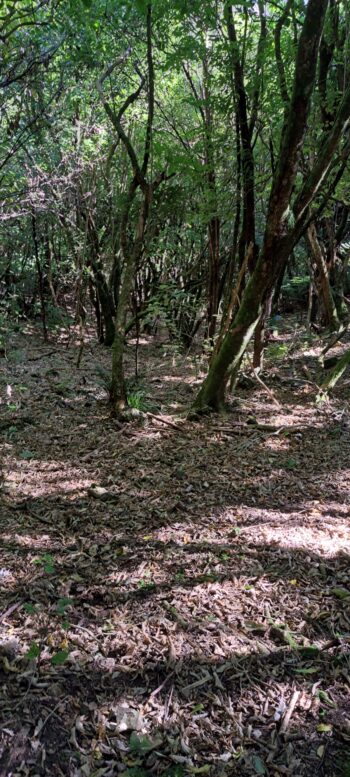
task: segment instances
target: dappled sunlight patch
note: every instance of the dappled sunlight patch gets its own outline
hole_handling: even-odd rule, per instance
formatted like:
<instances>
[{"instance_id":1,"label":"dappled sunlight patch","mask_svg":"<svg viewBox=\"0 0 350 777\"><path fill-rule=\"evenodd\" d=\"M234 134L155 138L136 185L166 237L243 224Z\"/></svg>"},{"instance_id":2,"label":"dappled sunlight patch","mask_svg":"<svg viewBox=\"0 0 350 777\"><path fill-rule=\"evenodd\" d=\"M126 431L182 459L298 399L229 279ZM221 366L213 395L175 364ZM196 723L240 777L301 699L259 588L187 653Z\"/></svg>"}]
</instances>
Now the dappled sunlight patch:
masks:
<instances>
[{"instance_id":1,"label":"dappled sunlight patch","mask_svg":"<svg viewBox=\"0 0 350 777\"><path fill-rule=\"evenodd\" d=\"M6 460L5 490L16 502L26 497L34 498L60 495L74 496L85 491L92 483L91 478L87 479L81 469L54 460L45 462L37 459L28 450L27 457L31 460L23 460L8 456Z\"/></svg>"},{"instance_id":2,"label":"dappled sunlight patch","mask_svg":"<svg viewBox=\"0 0 350 777\"><path fill-rule=\"evenodd\" d=\"M348 523L344 522L339 522L335 525L330 522L318 528L314 524L310 526L300 524L298 520L292 521L290 515L287 523L286 521L281 527L275 525L272 527L267 526L254 526L254 533L247 529L244 529L245 539L249 538L253 542L258 544L273 545L290 550L288 551L301 550L316 553L322 556L331 558L339 555L339 553L346 553L350 554L350 531Z\"/></svg>"},{"instance_id":3,"label":"dappled sunlight patch","mask_svg":"<svg viewBox=\"0 0 350 777\"><path fill-rule=\"evenodd\" d=\"M174 405L191 402L192 387L201 379L198 364L184 376L185 362L177 360L173 376L170 349L167 358L151 345L139 348L139 370L148 396L155 400L161 418L176 424L176 428L151 418L122 425L113 420L94 383L92 358L110 368L110 353L99 346L86 347L76 379L69 385L77 354L73 343L48 362L36 363L48 350L38 341L29 373L26 412L34 423L19 425L6 448L13 490L4 494L2 567L13 575L0 612L8 612L2 627L20 643L19 653L9 659L11 671L4 668L5 705L19 715L19 701L30 708L31 734L41 721L56 743L64 740L62 752L79 753L79 767L87 774L104 769L121 772L138 764L150 774L163 773L171 763L191 773L209 766L221 774L256 773L262 762L251 760L252 751L264 760L265 747L273 743L273 756L283 768L288 747L297 761L305 745L299 735L311 737L314 751L332 735L316 731L319 725L329 725L348 698L348 558L338 545L347 528L349 476L346 421L333 399L328 407L315 408L313 393L303 395L303 383L293 384L290 364L281 367L282 382L266 379L281 407L258 387L243 391L227 413L190 424L176 416ZM156 746L131 742L132 730L120 730L119 718L130 711L133 726L141 714L143 724L133 732L148 737ZM299 694L286 740L279 733L295 692ZM134 349L126 349L129 376L134 371ZM58 395L63 365L69 393ZM338 709L320 701L318 690L325 690ZM33 645L40 648L40 658L24 658ZM55 666L51 658L63 650L63 664ZM271 428L253 428L251 417ZM50 373L42 391L42 374Z\"/></svg>"},{"instance_id":4,"label":"dappled sunlight patch","mask_svg":"<svg viewBox=\"0 0 350 777\"><path fill-rule=\"evenodd\" d=\"M197 384L199 377L202 378L205 373L204 371L200 376L196 375L188 375L184 376L174 375L163 375L161 380L165 383L187 385L191 386Z\"/></svg>"},{"instance_id":5,"label":"dappled sunlight patch","mask_svg":"<svg viewBox=\"0 0 350 777\"><path fill-rule=\"evenodd\" d=\"M2 540L6 546L6 543L13 548L14 544L24 548L35 549L45 549L52 548L53 544L52 536L43 534L44 535L31 535L23 534L21 535L16 533L15 535L9 534L2 535Z\"/></svg>"},{"instance_id":6,"label":"dappled sunlight patch","mask_svg":"<svg viewBox=\"0 0 350 777\"><path fill-rule=\"evenodd\" d=\"M284 436L274 437L270 437L264 441L264 447L268 450L278 453L282 451L287 451L290 447L290 441L288 437Z\"/></svg>"}]
</instances>

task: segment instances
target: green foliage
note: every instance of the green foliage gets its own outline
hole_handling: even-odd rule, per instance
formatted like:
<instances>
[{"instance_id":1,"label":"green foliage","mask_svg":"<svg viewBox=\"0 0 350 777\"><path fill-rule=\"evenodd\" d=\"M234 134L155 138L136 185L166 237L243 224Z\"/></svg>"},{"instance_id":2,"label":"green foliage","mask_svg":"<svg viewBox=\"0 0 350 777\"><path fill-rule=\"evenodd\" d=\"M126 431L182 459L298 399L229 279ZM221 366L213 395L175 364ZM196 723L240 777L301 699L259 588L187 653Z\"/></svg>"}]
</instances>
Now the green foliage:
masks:
<instances>
[{"instance_id":1,"label":"green foliage","mask_svg":"<svg viewBox=\"0 0 350 777\"><path fill-rule=\"evenodd\" d=\"M59 651L58 651L52 656L51 661L52 665L56 666L60 666L64 664L69 656L69 652L65 650L61 650Z\"/></svg>"},{"instance_id":2,"label":"green foliage","mask_svg":"<svg viewBox=\"0 0 350 777\"><path fill-rule=\"evenodd\" d=\"M23 609L29 614L34 614L38 612L38 608L30 602L27 602L23 604Z\"/></svg>"},{"instance_id":3,"label":"green foliage","mask_svg":"<svg viewBox=\"0 0 350 777\"><path fill-rule=\"evenodd\" d=\"M266 354L269 358L277 360L283 359L288 352L288 345L281 343L274 343L269 345L266 349Z\"/></svg>"},{"instance_id":4,"label":"green foliage","mask_svg":"<svg viewBox=\"0 0 350 777\"><path fill-rule=\"evenodd\" d=\"M155 748L155 744L148 736L132 732L130 736L129 745L131 752L137 755L144 755L148 753Z\"/></svg>"},{"instance_id":5,"label":"green foliage","mask_svg":"<svg viewBox=\"0 0 350 777\"><path fill-rule=\"evenodd\" d=\"M53 574L55 571L53 555L46 553L39 557L39 558L35 559L33 563L40 566L43 566L44 571L48 574Z\"/></svg>"},{"instance_id":6,"label":"green foliage","mask_svg":"<svg viewBox=\"0 0 350 777\"><path fill-rule=\"evenodd\" d=\"M136 379L132 377L126 380L127 398L129 407L144 413L151 412L156 413L159 409L157 405L149 398L147 388L140 379Z\"/></svg>"},{"instance_id":7,"label":"green foliage","mask_svg":"<svg viewBox=\"0 0 350 777\"><path fill-rule=\"evenodd\" d=\"M49 329L54 331L61 328L67 328L74 324L74 318L66 311L51 302L48 302L46 311L47 317L47 324Z\"/></svg>"},{"instance_id":8,"label":"green foliage","mask_svg":"<svg viewBox=\"0 0 350 777\"><path fill-rule=\"evenodd\" d=\"M285 469L290 470L294 470L297 466L297 462L293 457L289 457L285 462L283 466L284 466Z\"/></svg>"},{"instance_id":9,"label":"green foliage","mask_svg":"<svg viewBox=\"0 0 350 777\"><path fill-rule=\"evenodd\" d=\"M71 607L74 603L74 600L70 598L60 598L57 603L56 608L58 615L63 616L65 615L67 608Z\"/></svg>"},{"instance_id":10,"label":"green foliage","mask_svg":"<svg viewBox=\"0 0 350 777\"><path fill-rule=\"evenodd\" d=\"M35 458L35 454L29 450L25 449L19 453L19 458L23 459L24 460L31 460L31 459Z\"/></svg>"},{"instance_id":11,"label":"green foliage","mask_svg":"<svg viewBox=\"0 0 350 777\"><path fill-rule=\"evenodd\" d=\"M281 305L289 310L293 310L298 305L306 306L310 281L310 277L307 275L302 276L296 276L284 283L281 290Z\"/></svg>"},{"instance_id":12,"label":"green foliage","mask_svg":"<svg viewBox=\"0 0 350 777\"><path fill-rule=\"evenodd\" d=\"M40 656L40 648L38 644L34 642L33 642L30 647L25 656L28 660L34 660Z\"/></svg>"},{"instance_id":13,"label":"green foliage","mask_svg":"<svg viewBox=\"0 0 350 777\"><path fill-rule=\"evenodd\" d=\"M346 758L346 763L342 758L341 762L338 758L338 765L341 770L341 777L350 777L350 758L347 757L349 756L345 756Z\"/></svg>"},{"instance_id":14,"label":"green foliage","mask_svg":"<svg viewBox=\"0 0 350 777\"><path fill-rule=\"evenodd\" d=\"M154 406L146 397L144 392L141 388L140 390L129 393L127 397L128 405L132 408L144 412L152 411L153 408L154 410Z\"/></svg>"}]
</instances>

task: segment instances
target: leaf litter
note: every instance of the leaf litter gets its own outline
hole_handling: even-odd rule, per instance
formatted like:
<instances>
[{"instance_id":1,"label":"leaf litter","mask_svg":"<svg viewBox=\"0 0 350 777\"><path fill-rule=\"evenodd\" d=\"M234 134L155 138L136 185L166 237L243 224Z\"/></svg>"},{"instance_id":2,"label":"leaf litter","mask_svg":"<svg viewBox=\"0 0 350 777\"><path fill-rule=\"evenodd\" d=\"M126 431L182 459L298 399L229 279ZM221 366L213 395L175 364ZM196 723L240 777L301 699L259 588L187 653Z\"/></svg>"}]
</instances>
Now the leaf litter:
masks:
<instances>
[{"instance_id":1,"label":"leaf litter","mask_svg":"<svg viewBox=\"0 0 350 777\"><path fill-rule=\"evenodd\" d=\"M306 355L300 346L277 369L270 363L263 378L269 393L255 382L240 391L228 414L192 424L183 418L201 377L191 356L176 360L163 343L160 364L159 347L146 339L140 350L140 370L147 390L159 409L124 426L111 419L96 365L103 362L108 370L109 354L99 346L87 345L79 371L74 367L77 346L60 344L48 353L34 331L30 338L14 334L12 346L22 358L1 362L2 495L0 583L1 773L8 775L66 775L70 777L180 775L345 776L350 763L349 456L348 386L338 389L328 404L315 404L316 387L302 378ZM316 370L316 348L308 357L308 369Z\"/></svg>"}]
</instances>

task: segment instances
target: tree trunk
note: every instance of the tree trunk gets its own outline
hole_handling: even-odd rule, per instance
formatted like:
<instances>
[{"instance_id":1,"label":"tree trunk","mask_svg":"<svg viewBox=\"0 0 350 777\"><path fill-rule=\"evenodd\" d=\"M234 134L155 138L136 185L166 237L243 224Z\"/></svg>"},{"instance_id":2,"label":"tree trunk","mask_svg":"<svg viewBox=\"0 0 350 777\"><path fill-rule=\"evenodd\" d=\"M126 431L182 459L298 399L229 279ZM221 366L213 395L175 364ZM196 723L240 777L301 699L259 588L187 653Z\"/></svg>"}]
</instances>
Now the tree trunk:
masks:
<instances>
[{"instance_id":1,"label":"tree trunk","mask_svg":"<svg viewBox=\"0 0 350 777\"><path fill-rule=\"evenodd\" d=\"M36 218L34 214L32 214L32 232L34 248L34 252L37 271L38 279L39 296L40 300L42 324L43 328L43 334L44 342L48 342L48 334L46 314L46 307L43 272L40 261L39 250L39 244L37 234L36 222Z\"/></svg>"},{"instance_id":2,"label":"tree trunk","mask_svg":"<svg viewBox=\"0 0 350 777\"><path fill-rule=\"evenodd\" d=\"M271 265L271 257L275 257L275 275L277 263L276 246L272 246L269 261L261 254L253 274L246 287L240 307L231 325L222 341L220 348L212 360L208 374L199 392L192 408L194 414L205 412L211 409L218 410L222 407L224 399L226 386L230 373L234 372L251 339L259 320L262 310L263 303L270 286L273 286L274 278ZM280 248L278 268L282 265L284 257Z\"/></svg>"},{"instance_id":3,"label":"tree trunk","mask_svg":"<svg viewBox=\"0 0 350 777\"><path fill-rule=\"evenodd\" d=\"M102 313L104 328L103 344L109 347L113 344L115 332L115 324L114 320L115 314L115 309L111 292L108 288L106 280L101 270L92 265L94 274L94 282L96 289L101 313Z\"/></svg>"},{"instance_id":4,"label":"tree trunk","mask_svg":"<svg viewBox=\"0 0 350 777\"><path fill-rule=\"evenodd\" d=\"M253 369L261 371L263 367L263 359L265 344L265 340L266 324L269 318L270 318L274 294L274 289L272 289L268 296L255 331L254 339L253 360Z\"/></svg>"},{"instance_id":5,"label":"tree trunk","mask_svg":"<svg viewBox=\"0 0 350 777\"><path fill-rule=\"evenodd\" d=\"M327 265L322 249L317 237L316 227L313 221L307 229L307 240L310 248L312 260L312 266L316 288L322 312L321 317L321 323L333 330L338 329L339 325L338 315L329 280Z\"/></svg>"},{"instance_id":6,"label":"tree trunk","mask_svg":"<svg viewBox=\"0 0 350 777\"><path fill-rule=\"evenodd\" d=\"M128 308L134 284L134 274L142 253L145 229L148 216L152 192L152 185L147 185L140 208L135 240L131 251L125 252L126 242L122 241L124 248L124 271L121 285L115 321L115 330L112 351L112 371L111 392L110 396L114 411L117 416L122 414L127 405L127 396L124 372L124 347L126 332L126 323Z\"/></svg>"},{"instance_id":7,"label":"tree trunk","mask_svg":"<svg viewBox=\"0 0 350 777\"><path fill-rule=\"evenodd\" d=\"M209 267L208 290L208 337L210 342L212 342L215 334L217 320L217 316L219 304L219 273L220 251L220 221L218 217L213 217L210 222L208 227L209 239Z\"/></svg>"},{"instance_id":8,"label":"tree trunk","mask_svg":"<svg viewBox=\"0 0 350 777\"><path fill-rule=\"evenodd\" d=\"M265 301L272 290L290 254L305 228L306 211L329 167L329 151L343 131L346 110L343 102L340 111L342 121L337 117L325 149L321 154L323 165L317 160L315 167L298 197L298 206L296 210L296 222L293 227L288 227L287 217L296 176L298 171L300 154L306 130L311 98L314 87L319 46L328 0L309 0L305 13L305 17L298 44L293 91L282 134L278 162L273 180L269 202L263 246L252 275L245 290L240 307L211 363L208 374L196 398L192 409L194 414L205 412L209 409L219 409L222 404L229 372L236 368L249 343L258 323Z\"/></svg>"},{"instance_id":9,"label":"tree trunk","mask_svg":"<svg viewBox=\"0 0 350 777\"><path fill-rule=\"evenodd\" d=\"M350 362L350 349L348 349L338 361L322 385L322 390L326 392L334 388L334 387L344 372L346 368Z\"/></svg>"}]
</instances>

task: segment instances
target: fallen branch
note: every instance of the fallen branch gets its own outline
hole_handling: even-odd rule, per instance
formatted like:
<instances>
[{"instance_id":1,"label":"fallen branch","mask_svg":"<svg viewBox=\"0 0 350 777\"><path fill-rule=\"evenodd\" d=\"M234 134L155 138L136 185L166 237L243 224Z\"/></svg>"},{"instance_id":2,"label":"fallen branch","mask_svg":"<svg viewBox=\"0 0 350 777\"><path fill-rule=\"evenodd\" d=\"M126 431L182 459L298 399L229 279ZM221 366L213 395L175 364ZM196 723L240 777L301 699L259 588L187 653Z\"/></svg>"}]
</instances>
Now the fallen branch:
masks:
<instances>
[{"instance_id":1,"label":"fallen branch","mask_svg":"<svg viewBox=\"0 0 350 777\"><path fill-rule=\"evenodd\" d=\"M254 370L253 371L254 376L259 383L263 387L270 397L274 403L278 408L281 408L282 406L273 393L266 385L257 373L257 372L258 371Z\"/></svg>"},{"instance_id":2,"label":"fallen branch","mask_svg":"<svg viewBox=\"0 0 350 777\"><path fill-rule=\"evenodd\" d=\"M182 431L181 427L172 422L167 420L160 416L154 414L150 412L146 412L145 414L146 416L154 419L159 422L169 426L174 429L178 431Z\"/></svg>"}]
</instances>

